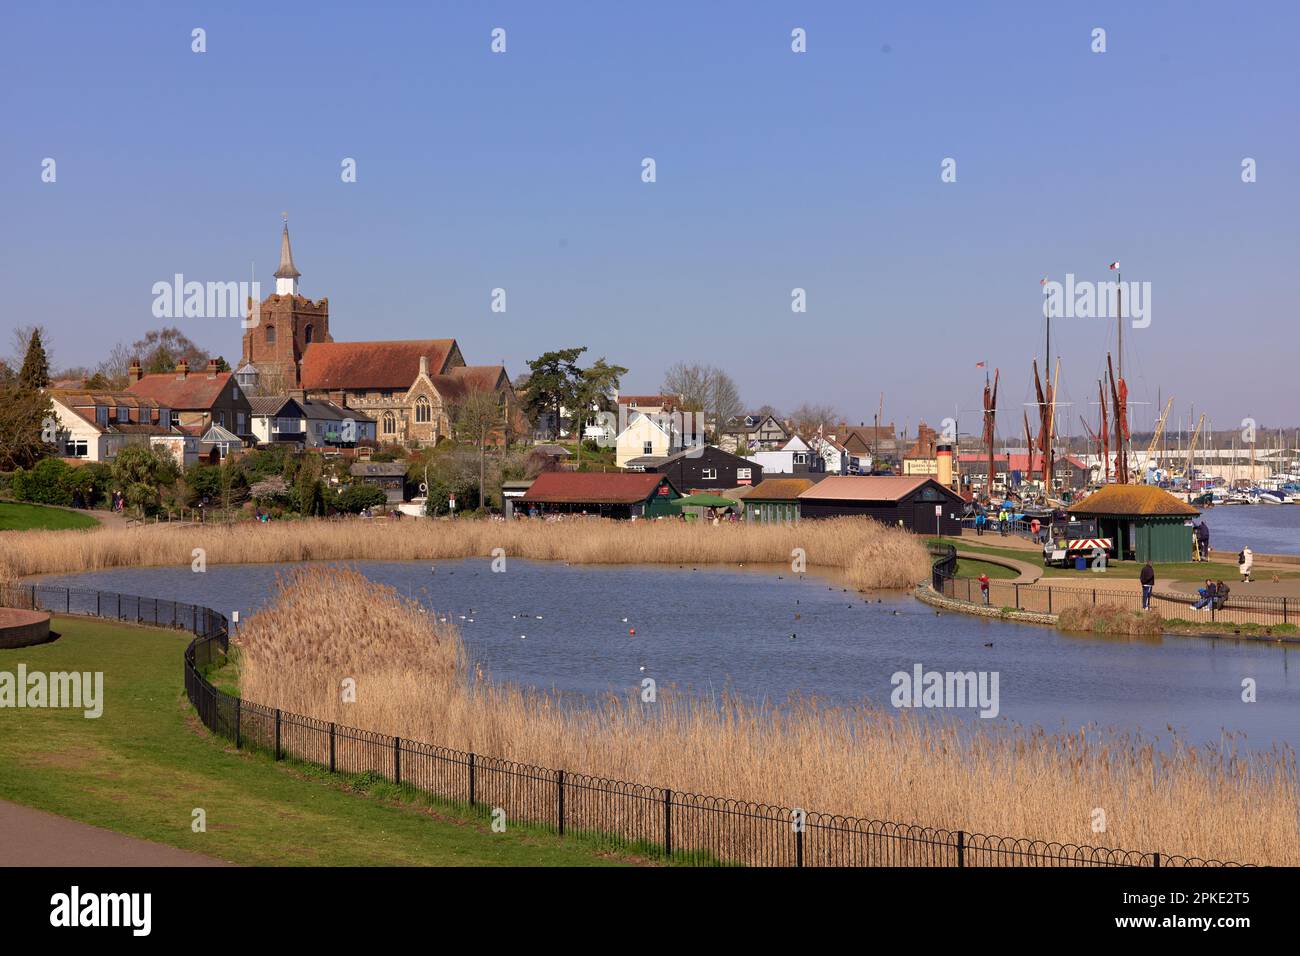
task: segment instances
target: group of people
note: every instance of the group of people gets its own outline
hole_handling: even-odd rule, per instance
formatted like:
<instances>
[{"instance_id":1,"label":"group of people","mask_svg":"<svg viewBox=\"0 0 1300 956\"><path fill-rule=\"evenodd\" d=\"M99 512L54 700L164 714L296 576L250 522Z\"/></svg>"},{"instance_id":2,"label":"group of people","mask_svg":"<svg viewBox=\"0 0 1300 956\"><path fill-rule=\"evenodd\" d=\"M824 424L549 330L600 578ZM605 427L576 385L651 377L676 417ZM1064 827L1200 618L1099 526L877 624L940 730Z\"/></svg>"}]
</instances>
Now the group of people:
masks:
<instances>
[{"instance_id":1,"label":"group of people","mask_svg":"<svg viewBox=\"0 0 1300 956\"><path fill-rule=\"evenodd\" d=\"M1214 610L1222 609L1227 600L1230 589L1222 580L1214 581L1207 579L1204 586L1198 589L1199 600L1191 606L1195 609L1204 609L1208 607Z\"/></svg>"},{"instance_id":2,"label":"group of people","mask_svg":"<svg viewBox=\"0 0 1300 956\"><path fill-rule=\"evenodd\" d=\"M998 530L1001 536L1006 536L1012 517L1011 512L1004 507L997 514ZM974 523L977 536L983 536L989 520L988 513L984 510L978 510L975 516Z\"/></svg>"}]
</instances>

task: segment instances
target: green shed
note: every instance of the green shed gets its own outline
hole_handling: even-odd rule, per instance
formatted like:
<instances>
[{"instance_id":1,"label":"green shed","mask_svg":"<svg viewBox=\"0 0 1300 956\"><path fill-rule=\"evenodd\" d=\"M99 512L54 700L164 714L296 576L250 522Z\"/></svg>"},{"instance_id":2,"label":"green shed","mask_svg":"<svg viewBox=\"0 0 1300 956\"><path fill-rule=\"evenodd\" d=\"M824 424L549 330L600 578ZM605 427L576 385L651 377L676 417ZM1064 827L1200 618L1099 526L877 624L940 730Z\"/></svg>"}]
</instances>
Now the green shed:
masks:
<instances>
[{"instance_id":1,"label":"green shed","mask_svg":"<svg viewBox=\"0 0 1300 956\"><path fill-rule=\"evenodd\" d=\"M1073 517L1097 519L1100 534L1113 540L1112 559L1157 563L1186 562L1193 558L1193 521L1201 512L1158 487L1146 485L1112 484L1103 487L1068 509Z\"/></svg>"},{"instance_id":2,"label":"green shed","mask_svg":"<svg viewBox=\"0 0 1300 956\"><path fill-rule=\"evenodd\" d=\"M743 507L745 520L762 523L798 522L800 515L798 495L814 485L813 480L800 478L781 478L777 479L766 479L743 493Z\"/></svg>"}]
</instances>

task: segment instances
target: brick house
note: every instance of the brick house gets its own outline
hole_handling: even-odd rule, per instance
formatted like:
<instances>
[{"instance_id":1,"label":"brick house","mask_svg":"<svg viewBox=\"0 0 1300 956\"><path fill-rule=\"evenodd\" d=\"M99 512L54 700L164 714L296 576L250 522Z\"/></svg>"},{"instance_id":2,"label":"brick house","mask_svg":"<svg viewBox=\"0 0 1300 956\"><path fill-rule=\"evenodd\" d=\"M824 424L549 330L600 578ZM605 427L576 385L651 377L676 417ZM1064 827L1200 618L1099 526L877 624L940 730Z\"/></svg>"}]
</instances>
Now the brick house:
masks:
<instances>
[{"instance_id":1,"label":"brick house","mask_svg":"<svg viewBox=\"0 0 1300 956\"><path fill-rule=\"evenodd\" d=\"M219 372L216 360L209 360L205 371L191 372L187 360L181 359L174 372L142 375L138 360L130 364L128 392L135 396L154 400L162 407L170 409L172 420L185 432L192 435L203 435L215 424L237 435L247 444L253 441L251 404L232 372Z\"/></svg>"}]
</instances>

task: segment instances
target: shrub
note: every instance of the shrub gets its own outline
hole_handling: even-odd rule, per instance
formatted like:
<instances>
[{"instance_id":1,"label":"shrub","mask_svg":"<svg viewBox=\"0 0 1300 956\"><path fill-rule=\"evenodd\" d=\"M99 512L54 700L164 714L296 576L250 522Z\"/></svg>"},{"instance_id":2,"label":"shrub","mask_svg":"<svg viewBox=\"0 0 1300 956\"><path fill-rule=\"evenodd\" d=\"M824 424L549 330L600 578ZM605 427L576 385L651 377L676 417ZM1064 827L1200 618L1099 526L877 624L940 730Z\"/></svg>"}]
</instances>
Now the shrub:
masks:
<instances>
[{"instance_id":1,"label":"shrub","mask_svg":"<svg viewBox=\"0 0 1300 956\"><path fill-rule=\"evenodd\" d=\"M69 486L69 472L73 470L64 462L56 458L45 458L39 462L30 470L19 469L15 474L12 485L15 497L23 501L60 505L70 505L72 500L72 490Z\"/></svg>"},{"instance_id":2,"label":"shrub","mask_svg":"<svg viewBox=\"0 0 1300 956\"><path fill-rule=\"evenodd\" d=\"M1137 636L1161 635L1164 631L1164 620L1156 613L1131 610L1117 605L1100 604L1067 607L1060 612L1057 621L1058 629L1065 631Z\"/></svg>"},{"instance_id":3,"label":"shrub","mask_svg":"<svg viewBox=\"0 0 1300 956\"><path fill-rule=\"evenodd\" d=\"M359 513L367 508L384 506L387 502L387 496L385 492L375 485L361 482L355 482L346 487L338 496L338 506L340 510L354 514Z\"/></svg>"}]
</instances>

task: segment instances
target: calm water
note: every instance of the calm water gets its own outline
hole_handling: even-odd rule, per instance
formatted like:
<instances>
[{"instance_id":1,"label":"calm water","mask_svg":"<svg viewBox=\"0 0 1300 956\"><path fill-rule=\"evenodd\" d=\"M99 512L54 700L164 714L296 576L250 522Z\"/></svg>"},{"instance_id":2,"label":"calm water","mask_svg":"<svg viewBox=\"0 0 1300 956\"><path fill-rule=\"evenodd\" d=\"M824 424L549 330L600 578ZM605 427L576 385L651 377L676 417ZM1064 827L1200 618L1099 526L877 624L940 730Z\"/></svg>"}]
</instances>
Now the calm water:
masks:
<instances>
[{"instance_id":1,"label":"calm water","mask_svg":"<svg viewBox=\"0 0 1300 956\"><path fill-rule=\"evenodd\" d=\"M1300 505L1236 505L1206 508L1201 518L1208 524L1211 534L1210 549L1237 552L1247 543L1256 553L1300 554Z\"/></svg>"},{"instance_id":2,"label":"calm water","mask_svg":"<svg viewBox=\"0 0 1300 956\"><path fill-rule=\"evenodd\" d=\"M364 575L399 589L459 623L472 658L496 678L582 695L637 688L645 675L707 695L729 688L752 697L783 701L793 691L840 703L868 700L888 707L892 674L922 664L927 671L999 671L1001 719L1071 731L1090 722L1168 739L1167 724L1194 742L1218 741L1221 731L1244 732L1250 747L1264 749L1279 741L1300 747L1300 648L1242 641L1178 638L1145 641L1066 636L1052 629L935 612L905 594L859 595L827 577L796 578L776 570L638 566L582 567L511 559L506 573L491 573L489 561L475 559L437 564L369 563L355 565ZM197 574L185 569L128 569L47 579L59 583L198 603L245 616L269 598L277 569L264 566L227 566ZM1241 680L1249 676L1258 682L1258 703L1241 703Z\"/></svg>"}]
</instances>

